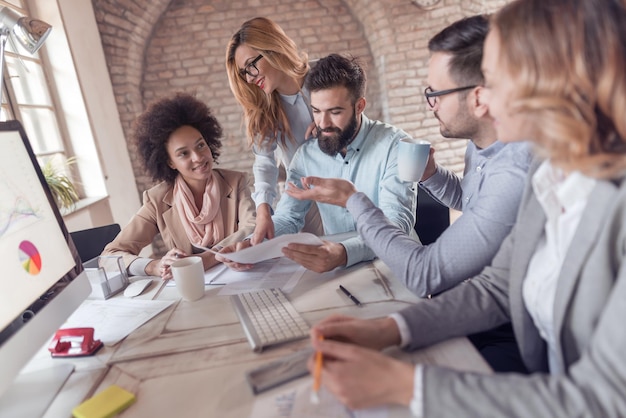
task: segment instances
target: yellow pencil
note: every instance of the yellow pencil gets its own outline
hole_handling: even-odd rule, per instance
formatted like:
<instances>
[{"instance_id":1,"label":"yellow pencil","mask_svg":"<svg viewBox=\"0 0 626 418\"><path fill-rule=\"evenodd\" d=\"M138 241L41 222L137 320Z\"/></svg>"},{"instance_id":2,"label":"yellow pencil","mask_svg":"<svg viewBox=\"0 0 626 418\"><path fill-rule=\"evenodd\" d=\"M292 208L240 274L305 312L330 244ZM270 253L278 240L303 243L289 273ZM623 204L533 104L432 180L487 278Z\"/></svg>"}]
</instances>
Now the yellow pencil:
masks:
<instances>
[{"instance_id":1,"label":"yellow pencil","mask_svg":"<svg viewBox=\"0 0 626 418\"><path fill-rule=\"evenodd\" d=\"M323 355L321 351L317 351L315 358L315 367L313 376L314 380L313 385L313 390L311 394L311 402L317 404L320 402L319 395L318 393L320 388L321 382L321 374L323 362ZM325 338L321 334L318 339L321 341Z\"/></svg>"}]
</instances>

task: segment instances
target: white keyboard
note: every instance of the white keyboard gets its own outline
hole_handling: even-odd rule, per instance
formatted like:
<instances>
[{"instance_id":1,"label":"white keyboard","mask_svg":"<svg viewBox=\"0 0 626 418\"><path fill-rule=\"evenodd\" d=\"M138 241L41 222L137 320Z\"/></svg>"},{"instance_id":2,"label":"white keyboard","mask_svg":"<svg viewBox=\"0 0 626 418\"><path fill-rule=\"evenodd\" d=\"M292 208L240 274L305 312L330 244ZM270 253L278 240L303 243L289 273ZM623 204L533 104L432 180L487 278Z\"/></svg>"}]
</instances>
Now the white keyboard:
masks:
<instances>
[{"instance_id":1,"label":"white keyboard","mask_svg":"<svg viewBox=\"0 0 626 418\"><path fill-rule=\"evenodd\" d=\"M276 288L241 293L230 297L253 351L259 352L268 346L306 338L309 334L309 327L285 296L281 290Z\"/></svg>"}]
</instances>

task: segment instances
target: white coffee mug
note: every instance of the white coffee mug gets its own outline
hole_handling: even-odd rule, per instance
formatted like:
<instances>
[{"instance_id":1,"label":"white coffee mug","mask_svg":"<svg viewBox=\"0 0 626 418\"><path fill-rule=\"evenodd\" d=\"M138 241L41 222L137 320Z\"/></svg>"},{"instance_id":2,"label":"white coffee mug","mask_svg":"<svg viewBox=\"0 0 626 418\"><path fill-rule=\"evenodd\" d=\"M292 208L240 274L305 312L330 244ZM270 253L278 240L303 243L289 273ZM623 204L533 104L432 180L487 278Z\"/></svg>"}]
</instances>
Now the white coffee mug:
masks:
<instances>
[{"instance_id":1,"label":"white coffee mug","mask_svg":"<svg viewBox=\"0 0 626 418\"><path fill-rule=\"evenodd\" d=\"M427 141L418 139L408 138L403 138L399 141L397 162L398 164L398 176L403 181L412 182L416 182L420 181L426 167L428 161L431 143Z\"/></svg>"},{"instance_id":2,"label":"white coffee mug","mask_svg":"<svg viewBox=\"0 0 626 418\"><path fill-rule=\"evenodd\" d=\"M202 258L197 256L192 256L183 258L172 263L170 267L172 271L173 278L177 289L183 299L187 301L194 301L203 297L205 292L204 275L204 270Z\"/></svg>"}]
</instances>

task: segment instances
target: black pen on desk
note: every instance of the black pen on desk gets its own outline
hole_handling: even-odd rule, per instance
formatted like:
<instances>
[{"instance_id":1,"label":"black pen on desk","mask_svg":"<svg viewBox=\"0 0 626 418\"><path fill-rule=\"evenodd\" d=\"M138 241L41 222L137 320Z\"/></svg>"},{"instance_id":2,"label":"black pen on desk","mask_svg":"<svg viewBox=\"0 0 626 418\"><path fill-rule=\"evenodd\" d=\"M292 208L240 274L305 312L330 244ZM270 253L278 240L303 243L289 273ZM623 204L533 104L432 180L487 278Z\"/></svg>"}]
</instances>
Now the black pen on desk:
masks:
<instances>
[{"instance_id":1,"label":"black pen on desk","mask_svg":"<svg viewBox=\"0 0 626 418\"><path fill-rule=\"evenodd\" d=\"M357 306L361 306L361 302L344 287L341 285L339 285L340 290L354 302Z\"/></svg>"}]
</instances>

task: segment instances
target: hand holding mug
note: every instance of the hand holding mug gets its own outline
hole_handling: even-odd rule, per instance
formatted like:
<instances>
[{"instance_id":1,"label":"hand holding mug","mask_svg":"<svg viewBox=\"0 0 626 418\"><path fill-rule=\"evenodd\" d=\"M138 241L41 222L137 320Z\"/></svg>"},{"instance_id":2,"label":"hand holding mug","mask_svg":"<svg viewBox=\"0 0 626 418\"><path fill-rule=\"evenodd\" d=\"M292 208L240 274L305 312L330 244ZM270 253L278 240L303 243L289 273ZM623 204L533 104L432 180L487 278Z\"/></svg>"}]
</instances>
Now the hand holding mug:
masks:
<instances>
[{"instance_id":1,"label":"hand holding mug","mask_svg":"<svg viewBox=\"0 0 626 418\"><path fill-rule=\"evenodd\" d=\"M430 142L424 140L409 138L403 138L399 141L398 150L398 176L402 181L413 182L419 182L423 175L425 169L427 165L431 146Z\"/></svg>"}]
</instances>

